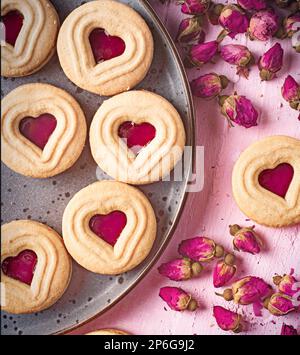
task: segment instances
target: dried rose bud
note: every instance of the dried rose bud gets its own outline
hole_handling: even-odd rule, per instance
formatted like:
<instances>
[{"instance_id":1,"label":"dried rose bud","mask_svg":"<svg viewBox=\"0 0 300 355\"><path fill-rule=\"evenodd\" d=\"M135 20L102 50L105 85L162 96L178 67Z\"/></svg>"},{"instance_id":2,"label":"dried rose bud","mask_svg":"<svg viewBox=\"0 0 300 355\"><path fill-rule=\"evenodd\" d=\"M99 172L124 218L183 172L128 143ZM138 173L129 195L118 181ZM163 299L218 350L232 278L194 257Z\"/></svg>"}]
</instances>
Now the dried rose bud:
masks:
<instances>
[{"instance_id":1,"label":"dried rose bud","mask_svg":"<svg viewBox=\"0 0 300 355\"><path fill-rule=\"evenodd\" d=\"M178 3L182 5L181 7L181 11L185 14L191 15L195 15L204 14L208 9L210 5L211 0L179 0Z\"/></svg>"},{"instance_id":2,"label":"dried rose bud","mask_svg":"<svg viewBox=\"0 0 300 355\"><path fill-rule=\"evenodd\" d=\"M219 100L219 104L221 105L221 112L227 119L230 126L233 126L233 122L237 124L246 128L249 128L257 125L258 113L249 99L244 96L240 96L235 93L233 95L227 96L221 96Z\"/></svg>"},{"instance_id":3,"label":"dried rose bud","mask_svg":"<svg viewBox=\"0 0 300 355\"><path fill-rule=\"evenodd\" d=\"M280 293L274 293L271 297L267 298L264 302L264 306L268 309L270 313L276 316L282 316L296 310L296 306L293 303L293 301L291 297Z\"/></svg>"},{"instance_id":4,"label":"dried rose bud","mask_svg":"<svg viewBox=\"0 0 300 355\"><path fill-rule=\"evenodd\" d=\"M269 40L278 31L279 27L279 21L278 17L275 12L271 9L267 9L265 10L261 10L256 13L251 17L248 31L249 33L250 39L255 39L263 41Z\"/></svg>"},{"instance_id":5,"label":"dried rose bud","mask_svg":"<svg viewBox=\"0 0 300 355\"><path fill-rule=\"evenodd\" d=\"M214 306L213 309L213 314L219 327L223 330L226 331L233 331L234 333L238 333L242 331L242 326L241 322L242 320L241 316L237 313L228 310L220 306Z\"/></svg>"},{"instance_id":6,"label":"dried rose bud","mask_svg":"<svg viewBox=\"0 0 300 355\"><path fill-rule=\"evenodd\" d=\"M188 59L190 63L196 66L200 66L206 63L211 61L218 51L218 45L219 45L217 41L210 41L212 42L207 42L198 44L191 47Z\"/></svg>"},{"instance_id":7,"label":"dried rose bud","mask_svg":"<svg viewBox=\"0 0 300 355\"><path fill-rule=\"evenodd\" d=\"M208 17L209 20L212 25L218 25L219 23L219 17L224 7L224 5L222 4L212 4L209 9L207 13Z\"/></svg>"},{"instance_id":8,"label":"dried rose bud","mask_svg":"<svg viewBox=\"0 0 300 355\"><path fill-rule=\"evenodd\" d=\"M193 262L190 260L186 258L179 258L166 263L163 263L158 269L159 273L162 275L167 277L172 280L176 281L180 281L187 280L200 274L203 268L201 264L198 262Z\"/></svg>"},{"instance_id":9,"label":"dried rose bud","mask_svg":"<svg viewBox=\"0 0 300 355\"><path fill-rule=\"evenodd\" d=\"M238 5L242 7L243 9L248 10L256 10L256 11L264 9L267 7L266 0L237 0Z\"/></svg>"},{"instance_id":10,"label":"dried rose bud","mask_svg":"<svg viewBox=\"0 0 300 355\"><path fill-rule=\"evenodd\" d=\"M271 286L267 284L264 280L258 277L248 276L239 280L232 284L231 289L227 289L221 294L216 295L222 296L225 300L229 301L233 300L237 303L242 305L246 305L258 302L267 298L272 294L272 290Z\"/></svg>"},{"instance_id":11,"label":"dried rose bud","mask_svg":"<svg viewBox=\"0 0 300 355\"><path fill-rule=\"evenodd\" d=\"M234 44L230 44L222 46L220 53L222 59L229 63L237 66L237 73L238 75L242 75L248 78L249 72L248 67L253 61L254 63L254 59L251 53L247 47L242 45Z\"/></svg>"},{"instance_id":12,"label":"dried rose bud","mask_svg":"<svg viewBox=\"0 0 300 355\"><path fill-rule=\"evenodd\" d=\"M192 17L190 18L186 18L181 21L176 39L178 42L191 45L192 44L196 44L204 42L205 38L205 33L203 30L202 25L202 21L201 17Z\"/></svg>"},{"instance_id":13,"label":"dried rose bud","mask_svg":"<svg viewBox=\"0 0 300 355\"><path fill-rule=\"evenodd\" d=\"M276 77L276 73L282 68L283 62L283 50L280 44L278 43L277 43L267 51L259 60L258 65L260 72L260 76L263 81L267 81L271 80Z\"/></svg>"},{"instance_id":14,"label":"dried rose bud","mask_svg":"<svg viewBox=\"0 0 300 355\"><path fill-rule=\"evenodd\" d=\"M196 301L190 295L180 288L174 287L164 287L160 289L159 295L169 306L172 310L178 311L182 311L187 310L194 311L196 310L198 306Z\"/></svg>"},{"instance_id":15,"label":"dried rose bud","mask_svg":"<svg viewBox=\"0 0 300 355\"><path fill-rule=\"evenodd\" d=\"M296 32L300 30L300 12L298 12L291 15L286 18L285 19L283 23L284 29L284 33L285 33L287 37L291 38Z\"/></svg>"},{"instance_id":16,"label":"dried rose bud","mask_svg":"<svg viewBox=\"0 0 300 355\"><path fill-rule=\"evenodd\" d=\"M217 245L214 241L208 238L202 236L198 236L193 238L182 241L179 246L178 249L179 254L185 257L187 257L195 261L201 262L205 262L210 260L215 257L219 258L224 255L224 250L222 246Z\"/></svg>"},{"instance_id":17,"label":"dried rose bud","mask_svg":"<svg viewBox=\"0 0 300 355\"><path fill-rule=\"evenodd\" d=\"M281 329L281 334L279 335L287 336L291 336L298 335L297 330L291 325L286 325L284 322Z\"/></svg>"},{"instance_id":18,"label":"dried rose bud","mask_svg":"<svg viewBox=\"0 0 300 355\"><path fill-rule=\"evenodd\" d=\"M276 286L277 284L278 291L282 293L292 297L300 292L300 283L296 280L294 276L285 274L283 276L277 275L276 274L273 278L273 282Z\"/></svg>"},{"instance_id":19,"label":"dried rose bud","mask_svg":"<svg viewBox=\"0 0 300 355\"><path fill-rule=\"evenodd\" d=\"M281 89L282 95L284 99L288 102L293 109L300 111L300 86L290 74L285 80L285 81Z\"/></svg>"},{"instance_id":20,"label":"dried rose bud","mask_svg":"<svg viewBox=\"0 0 300 355\"><path fill-rule=\"evenodd\" d=\"M216 265L215 266L213 273L213 283L215 288L223 287L226 284L232 279L235 274L236 270L236 265L234 265L235 259L234 255L230 254L227 254L223 260L218 261Z\"/></svg>"},{"instance_id":21,"label":"dried rose bud","mask_svg":"<svg viewBox=\"0 0 300 355\"><path fill-rule=\"evenodd\" d=\"M225 34L231 36L229 37L233 38L239 33L246 33L249 25L249 21L247 16L241 8L235 5L231 4L224 7L219 17L219 21L220 25L224 28L225 32L224 34L218 35L221 37L225 35Z\"/></svg>"},{"instance_id":22,"label":"dried rose bud","mask_svg":"<svg viewBox=\"0 0 300 355\"><path fill-rule=\"evenodd\" d=\"M227 87L229 81L228 80L226 76L215 74L217 73L210 73L199 77L195 79L191 82L191 86L192 92L194 96L206 99L211 99L217 96L221 93L221 91Z\"/></svg>"},{"instance_id":23,"label":"dried rose bud","mask_svg":"<svg viewBox=\"0 0 300 355\"><path fill-rule=\"evenodd\" d=\"M231 225L229 226L230 230L230 234L234 236L233 243L234 247L236 250L246 252L252 254L256 254L260 253L263 244L261 240L258 235L254 231L255 226L242 228L239 225L235 224L236 225Z\"/></svg>"}]
</instances>

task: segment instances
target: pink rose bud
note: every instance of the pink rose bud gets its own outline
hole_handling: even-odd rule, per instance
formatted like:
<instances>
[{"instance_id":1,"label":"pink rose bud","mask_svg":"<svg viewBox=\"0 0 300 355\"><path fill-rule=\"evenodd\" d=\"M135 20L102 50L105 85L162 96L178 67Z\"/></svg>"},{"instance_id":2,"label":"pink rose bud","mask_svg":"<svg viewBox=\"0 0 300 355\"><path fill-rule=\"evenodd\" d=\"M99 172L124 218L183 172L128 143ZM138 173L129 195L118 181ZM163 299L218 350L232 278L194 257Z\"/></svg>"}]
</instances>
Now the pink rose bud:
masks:
<instances>
[{"instance_id":1,"label":"pink rose bud","mask_svg":"<svg viewBox=\"0 0 300 355\"><path fill-rule=\"evenodd\" d=\"M237 224L229 226L230 230L230 234L234 236L233 242L234 248L234 249L252 254L256 254L260 253L263 244L261 240L258 235L254 231L255 226L242 228L238 225Z\"/></svg>"},{"instance_id":2,"label":"pink rose bud","mask_svg":"<svg viewBox=\"0 0 300 355\"><path fill-rule=\"evenodd\" d=\"M216 41L210 41L212 42L208 42L197 44L191 47L191 48L188 59L189 59L190 63L196 66L200 66L211 61L218 51L218 42Z\"/></svg>"},{"instance_id":3,"label":"pink rose bud","mask_svg":"<svg viewBox=\"0 0 300 355\"><path fill-rule=\"evenodd\" d=\"M300 111L300 86L290 74L285 80L281 90L283 98L288 102L293 109Z\"/></svg>"},{"instance_id":4,"label":"pink rose bud","mask_svg":"<svg viewBox=\"0 0 300 355\"><path fill-rule=\"evenodd\" d=\"M200 17L193 17L189 18L186 18L182 20L179 26L179 28L176 40L181 43L192 45L190 44L196 44L204 42L205 37L205 33L203 30L202 25L202 21Z\"/></svg>"},{"instance_id":5,"label":"pink rose bud","mask_svg":"<svg viewBox=\"0 0 300 355\"><path fill-rule=\"evenodd\" d=\"M240 96L235 93L233 95L227 96L221 96L219 100L219 104L221 105L221 112L227 119L230 126L233 126L233 122L237 124L246 128L249 128L257 125L258 113L253 105L249 99L244 96Z\"/></svg>"},{"instance_id":6,"label":"pink rose bud","mask_svg":"<svg viewBox=\"0 0 300 355\"><path fill-rule=\"evenodd\" d=\"M241 8L235 5L231 4L224 7L219 17L219 21L220 25L224 28L225 32L232 38L233 38L239 33L246 33L249 25L249 21L246 14L244 12Z\"/></svg>"},{"instance_id":7,"label":"pink rose bud","mask_svg":"<svg viewBox=\"0 0 300 355\"><path fill-rule=\"evenodd\" d=\"M216 294L223 297L227 301L234 300L237 304L246 305L251 304L262 301L267 298L272 294L272 290L271 286L267 284L264 280L258 277L248 276L239 280L232 284L231 289L227 289L221 294Z\"/></svg>"},{"instance_id":8,"label":"pink rose bud","mask_svg":"<svg viewBox=\"0 0 300 355\"><path fill-rule=\"evenodd\" d=\"M214 73L210 73L199 77L191 82L191 86L192 92L194 96L206 99L211 99L217 96L221 93L221 91L227 87L229 81L228 81L227 77L222 75L218 75Z\"/></svg>"},{"instance_id":9,"label":"pink rose bud","mask_svg":"<svg viewBox=\"0 0 300 355\"><path fill-rule=\"evenodd\" d=\"M237 267L233 264L235 263L235 259L234 255L230 254L227 254L224 259L225 260L218 261L216 265L215 266L213 273L213 283L215 288L218 288L223 286L229 282L233 277L235 274Z\"/></svg>"},{"instance_id":10,"label":"pink rose bud","mask_svg":"<svg viewBox=\"0 0 300 355\"><path fill-rule=\"evenodd\" d=\"M271 9L267 9L265 10L261 10L256 13L251 17L248 31L249 33L250 39L255 39L263 41L269 40L276 33L279 28L279 22L278 17L275 12Z\"/></svg>"},{"instance_id":11,"label":"pink rose bud","mask_svg":"<svg viewBox=\"0 0 300 355\"><path fill-rule=\"evenodd\" d=\"M237 0L239 6L246 10L256 10L256 11L264 9L267 7L266 0Z\"/></svg>"},{"instance_id":12,"label":"pink rose bud","mask_svg":"<svg viewBox=\"0 0 300 355\"><path fill-rule=\"evenodd\" d=\"M237 313L228 310L220 306L214 306L213 309L213 314L219 327L223 330L226 331L233 331L234 333L238 333L242 331L242 326L241 322L242 320L241 316Z\"/></svg>"},{"instance_id":13,"label":"pink rose bud","mask_svg":"<svg viewBox=\"0 0 300 355\"><path fill-rule=\"evenodd\" d=\"M298 335L297 330L291 325L286 325L284 322L281 329L281 334L279 335L288 336L293 336Z\"/></svg>"},{"instance_id":14,"label":"pink rose bud","mask_svg":"<svg viewBox=\"0 0 300 355\"><path fill-rule=\"evenodd\" d=\"M277 275L276 274L273 278L273 283L278 286L277 287L279 292L292 297L300 292L300 282L297 281L294 276L285 274L283 276Z\"/></svg>"},{"instance_id":15,"label":"pink rose bud","mask_svg":"<svg viewBox=\"0 0 300 355\"><path fill-rule=\"evenodd\" d=\"M219 17L224 7L224 5L222 4L212 4L209 9L207 13L208 17L209 20L212 25L218 25L219 23Z\"/></svg>"},{"instance_id":16,"label":"pink rose bud","mask_svg":"<svg viewBox=\"0 0 300 355\"><path fill-rule=\"evenodd\" d=\"M179 258L163 264L158 268L159 273L162 275L167 277L172 280L176 281L180 281L187 280L195 276L198 276L201 272L203 268L201 264L198 262L192 262L191 260L184 258Z\"/></svg>"},{"instance_id":17,"label":"pink rose bud","mask_svg":"<svg viewBox=\"0 0 300 355\"><path fill-rule=\"evenodd\" d=\"M254 59L251 53L247 47L242 45L234 44L229 44L228 45L224 45L221 49L220 54L223 59L224 60L230 64L236 65L237 67L237 73L238 75L242 75L247 78L248 78L249 72L248 67L253 61L254 63Z\"/></svg>"},{"instance_id":18,"label":"pink rose bud","mask_svg":"<svg viewBox=\"0 0 300 355\"><path fill-rule=\"evenodd\" d=\"M199 262L204 262L209 261L215 257L219 258L224 255L224 250L222 246L218 245L211 239L207 238L203 236L198 236L193 238L182 241L179 246L178 249L179 254L183 256Z\"/></svg>"},{"instance_id":19,"label":"pink rose bud","mask_svg":"<svg viewBox=\"0 0 300 355\"><path fill-rule=\"evenodd\" d=\"M296 32L300 30L300 12L298 12L286 17L283 24L284 26L284 31L287 37L291 38Z\"/></svg>"},{"instance_id":20,"label":"pink rose bud","mask_svg":"<svg viewBox=\"0 0 300 355\"><path fill-rule=\"evenodd\" d=\"M265 81L272 80L275 76L276 78L276 73L282 68L283 62L283 50L280 44L278 43L277 43L267 51L259 60L258 65L260 72L260 76L263 81Z\"/></svg>"},{"instance_id":21,"label":"pink rose bud","mask_svg":"<svg viewBox=\"0 0 300 355\"><path fill-rule=\"evenodd\" d=\"M182 311L186 310L195 311L198 307L197 303L190 295L180 288L174 287L164 287L160 289L159 295L169 306L172 310L178 311Z\"/></svg>"},{"instance_id":22,"label":"pink rose bud","mask_svg":"<svg viewBox=\"0 0 300 355\"><path fill-rule=\"evenodd\" d=\"M181 11L185 14L191 15L195 15L204 14L208 9L210 5L211 0L179 0L178 3L178 4L182 4L181 9Z\"/></svg>"},{"instance_id":23,"label":"pink rose bud","mask_svg":"<svg viewBox=\"0 0 300 355\"><path fill-rule=\"evenodd\" d=\"M264 302L264 306L268 309L270 313L276 316L282 316L296 310L296 306L295 306L291 297L280 293L276 293L271 296L271 297L266 299Z\"/></svg>"}]
</instances>

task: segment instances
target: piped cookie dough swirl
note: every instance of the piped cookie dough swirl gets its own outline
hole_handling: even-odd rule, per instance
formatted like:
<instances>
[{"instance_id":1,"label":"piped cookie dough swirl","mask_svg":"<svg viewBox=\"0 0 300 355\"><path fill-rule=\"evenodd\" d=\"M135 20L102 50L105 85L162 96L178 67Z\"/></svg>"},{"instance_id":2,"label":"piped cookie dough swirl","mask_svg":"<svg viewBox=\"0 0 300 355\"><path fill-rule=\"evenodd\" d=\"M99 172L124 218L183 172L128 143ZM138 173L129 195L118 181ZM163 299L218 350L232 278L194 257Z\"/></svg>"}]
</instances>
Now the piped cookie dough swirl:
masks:
<instances>
[{"instance_id":1,"label":"piped cookie dough swirl","mask_svg":"<svg viewBox=\"0 0 300 355\"><path fill-rule=\"evenodd\" d=\"M37 71L49 61L56 50L56 41L60 24L59 18L55 9L49 0L3 0L1 3L1 17L16 11L23 17L23 23L14 45L5 41L5 39L1 39L1 75L9 77L16 77L29 75ZM9 31L9 28L4 28L4 31Z\"/></svg>"},{"instance_id":2,"label":"piped cookie dough swirl","mask_svg":"<svg viewBox=\"0 0 300 355\"><path fill-rule=\"evenodd\" d=\"M154 212L150 203L142 192L131 186L119 182L111 181L103 181L94 183L79 191L71 200L64 211L63 220L63 236L66 247L70 254L81 266L95 273L116 275L128 271L140 264L150 252L156 236L156 220ZM96 215L107 215L114 211L119 211L125 214L127 221L125 226L117 240L116 244L113 246L108 243L90 229L90 220Z\"/></svg>"},{"instance_id":3,"label":"piped cookie dough swirl","mask_svg":"<svg viewBox=\"0 0 300 355\"><path fill-rule=\"evenodd\" d=\"M181 158L184 149L185 141L185 132L183 124L179 114L175 108L164 98L156 94L146 91L130 91L113 97L104 102L94 116L90 129L90 141L92 154L99 167L116 180L132 184L145 184L160 180L170 172ZM118 135L118 129L125 121L131 121L135 124L148 123L155 127L155 137L136 155Z\"/></svg>"},{"instance_id":4,"label":"piped cookie dough swirl","mask_svg":"<svg viewBox=\"0 0 300 355\"><path fill-rule=\"evenodd\" d=\"M87 3L74 10L66 19L63 24L59 33L58 40L58 53L60 62L63 69L68 78L78 86L91 92L101 95L113 95L130 89L136 85L144 78L148 71L153 57L153 41L151 33L146 23L139 14L128 6L111 0L95 0ZM125 43L125 49L124 53L114 58L96 63L89 40L89 36L92 31L98 28L103 29L107 34L121 38Z\"/></svg>"},{"instance_id":5,"label":"piped cookie dough swirl","mask_svg":"<svg viewBox=\"0 0 300 355\"><path fill-rule=\"evenodd\" d=\"M8 223L1 227L1 280L2 284L1 305L2 310L7 312L16 314L23 313L33 313L48 308L58 300L66 290L70 280L72 269L71 259L66 251L61 237L53 230L47 226L37 222L26 220L21 220ZM3 271L3 262L9 258L18 256L23 250L29 250L35 253L37 257L37 261L31 285L29 285L19 280L6 275ZM22 267L19 263L18 267Z\"/></svg>"},{"instance_id":6,"label":"piped cookie dough swirl","mask_svg":"<svg viewBox=\"0 0 300 355\"><path fill-rule=\"evenodd\" d=\"M79 105L73 97L63 90L47 84L41 84L35 83L21 86L15 89L11 92L2 100L1 127L1 160L11 169L23 175L40 178L44 178L56 175L71 167L78 158L81 153L84 146L86 135L86 127L85 116ZM45 113L53 115L56 120L56 127L44 148L42 149L33 143L22 134L19 129L21 120L25 117L29 117L36 118Z\"/></svg>"}]
</instances>

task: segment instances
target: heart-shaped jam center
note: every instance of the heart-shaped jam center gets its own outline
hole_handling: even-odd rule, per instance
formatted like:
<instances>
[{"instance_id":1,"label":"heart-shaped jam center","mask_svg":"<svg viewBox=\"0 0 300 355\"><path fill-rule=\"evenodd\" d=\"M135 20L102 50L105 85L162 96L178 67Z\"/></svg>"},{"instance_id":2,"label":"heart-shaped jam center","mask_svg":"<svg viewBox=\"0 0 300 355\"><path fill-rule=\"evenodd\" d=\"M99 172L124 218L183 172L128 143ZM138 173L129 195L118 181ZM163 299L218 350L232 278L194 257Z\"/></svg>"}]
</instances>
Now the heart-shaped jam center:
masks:
<instances>
[{"instance_id":1,"label":"heart-shaped jam center","mask_svg":"<svg viewBox=\"0 0 300 355\"><path fill-rule=\"evenodd\" d=\"M156 130L154 126L149 123L144 122L140 124L136 124L130 121L126 121L119 126L118 132L118 136L126 141L128 148L132 149L136 154L144 147L154 139L156 134Z\"/></svg>"},{"instance_id":2,"label":"heart-shaped jam center","mask_svg":"<svg viewBox=\"0 0 300 355\"><path fill-rule=\"evenodd\" d=\"M9 12L5 15L1 17L1 21L4 25L5 29L5 41L13 46L15 45L18 36L22 28L24 19L23 15L19 12L15 10Z\"/></svg>"},{"instance_id":3,"label":"heart-shaped jam center","mask_svg":"<svg viewBox=\"0 0 300 355\"><path fill-rule=\"evenodd\" d=\"M120 211L114 211L106 215L99 214L95 215L90 219L89 224L90 229L99 237L108 243L113 246L115 245L122 231L126 225L127 221L126 214Z\"/></svg>"},{"instance_id":4,"label":"heart-shaped jam center","mask_svg":"<svg viewBox=\"0 0 300 355\"><path fill-rule=\"evenodd\" d=\"M89 39L90 43L96 63L108 60L122 55L125 50L125 42L119 37L115 36L111 36L106 33L104 29L96 28L90 34Z\"/></svg>"},{"instance_id":5,"label":"heart-shaped jam center","mask_svg":"<svg viewBox=\"0 0 300 355\"><path fill-rule=\"evenodd\" d=\"M31 250L24 250L14 257L9 257L4 260L1 265L2 271L5 275L12 278L22 282L28 285L31 285L34 274L37 261L37 257L36 253Z\"/></svg>"},{"instance_id":6,"label":"heart-shaped jam center","mask_svg":"<svg viewBox=\"0 0 300 355\"><path fill-rule=\"evenodd\" d=\"M258 179L261 186L271 192L275 194L284 198L287 192L294 175L294 169L290 164L286 163L282 163L273 169L268 169L261 172Z\"/></svg>"},{"instance_id":7,"label":"heart-shaped jam center","mask_svg":"<svg viewBox=\"0 0 300 355\"><path fill-rule=\"evenodd\" d=\"M43 150L51 135L55 129L57 124L56 118L52 114L45 113L35 118L31 117L26 117L21 120L19 125L19 129L22 135L24 136L38 147Z\"/></svg>"}]
</instances>

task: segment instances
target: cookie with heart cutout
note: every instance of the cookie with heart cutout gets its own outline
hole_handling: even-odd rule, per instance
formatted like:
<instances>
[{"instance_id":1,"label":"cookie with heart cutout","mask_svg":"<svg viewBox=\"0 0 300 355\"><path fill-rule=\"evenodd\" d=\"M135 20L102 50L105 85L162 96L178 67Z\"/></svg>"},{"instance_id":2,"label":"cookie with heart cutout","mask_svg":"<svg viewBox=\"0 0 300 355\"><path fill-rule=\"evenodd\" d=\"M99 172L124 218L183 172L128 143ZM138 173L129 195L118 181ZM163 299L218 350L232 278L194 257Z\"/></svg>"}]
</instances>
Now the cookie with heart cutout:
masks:
<instances>
[{"instance_id":1,"label":"cookie with heart cutout","mask_svg":"<svg viewBox=\"0 0 300 355\"><path fill-rule=\"evenodd\" d=\"M104 96L113 95L130 89L143 80L149 69L152 61L154 48L152 34L143 18L134 10L127 5L111 0L97 0L88 2L72 11L62 25L59 34L57 47L60 63L67 77L78 86L85 90Z\"/></svg>"},{"instance_id":2,"label":"cookie with heart cutout","mask_svg":"<svg viewBox=\"0 0 300 355\"><path fill-rule=\"evenodd\" d=\"M8 77L19 77L29 75L41 69L51 58L56 50L56 41L60 24L58 15L54 7L50 1L46 0L3 0L1 3L1 21L4 27L5 38L1 42L1 75Z\"/></svg>"},{"instance_id":3,"label":"cookie with heart cutout","mask_svg":"<svg viewBox=\"0 0 300 355\"><path fill-rule=\"evenodd\" d=\"M185 129L179 114L172 104L162 97L149 91L129 91L115 96L105 101L100 107L93 118L90 129L90 144L93 157L100 168L116 180L132 184L146 184L158 181L170 173L182 156L185 144Z\"/></svg>"},{"instance_id":4,"label":"cookie with heart cutout","mask_svg":"<svg viewBox=\"0 0 300 355\"><path fill-rule=\"evenodd\" d=\"M105 335L107 336L112 335L110 336L119 335L130 335L127 333L119 330L113 329L102 329L100 330L95 331L85 334L88 335Z\"/></svg>"},{"instance_id":5,"label":"cookie with heart cutout","mask_svg":"<svg viewBox=\"0 0 300 355\"><path fill-rule=\"evenodd\" d=\"M82 267L95 273L116 275L132 269L141 263L150 252L156 236L156 219L152 206L144 194L137 189L129 185L114 181L98 181L84 188L75 194L68 204L64 212L62 225L64 244L71 255Z\"/></svg>"},{"instance_id":6,"label":"cookie with heart cutout","mask_svg":"<svg viewBox=\"0 0 300 355\"><path fill-rule=\"evenodd\" d=\"M71 259L65 248L61 237L51 228L43 224L29 220L21 220L8 223L1 226L1 280L2 284L1 303L1 309L13 314L34 313L48 308L56 302L63 294L67 288L71 277L72 269Z\"/></svg>"},{"instance_id":7,"label":"cookie with heart cutout","mask_svg":"<svg viewBox=\"0 0 300 355\"><path fill-rule=\"evenodd\" d=\"M271 136L254 143L245 150L240 156L234 167L232 175L232 187L234 197L240 209L250 218L260 224L272 227L281 227L296 224L300 222L300 140L286 136Z\"/></svg>"},{"instance_id":8,"label":"cookie with heart cutout","mask_svg":"<svg viewBox=\"0 0 300 355\"><path fill-rule=\"evenodd\" d=\"M64 90L47 84L34 83L20 86L12 91L2 100L1 111L1 160L11 169L23 175L38 178L44 178L56 175L64 171L73 165L80 155L84 147L86 136L86 123L84 114L76 100Z\"/></svg>"}]
</instances>

